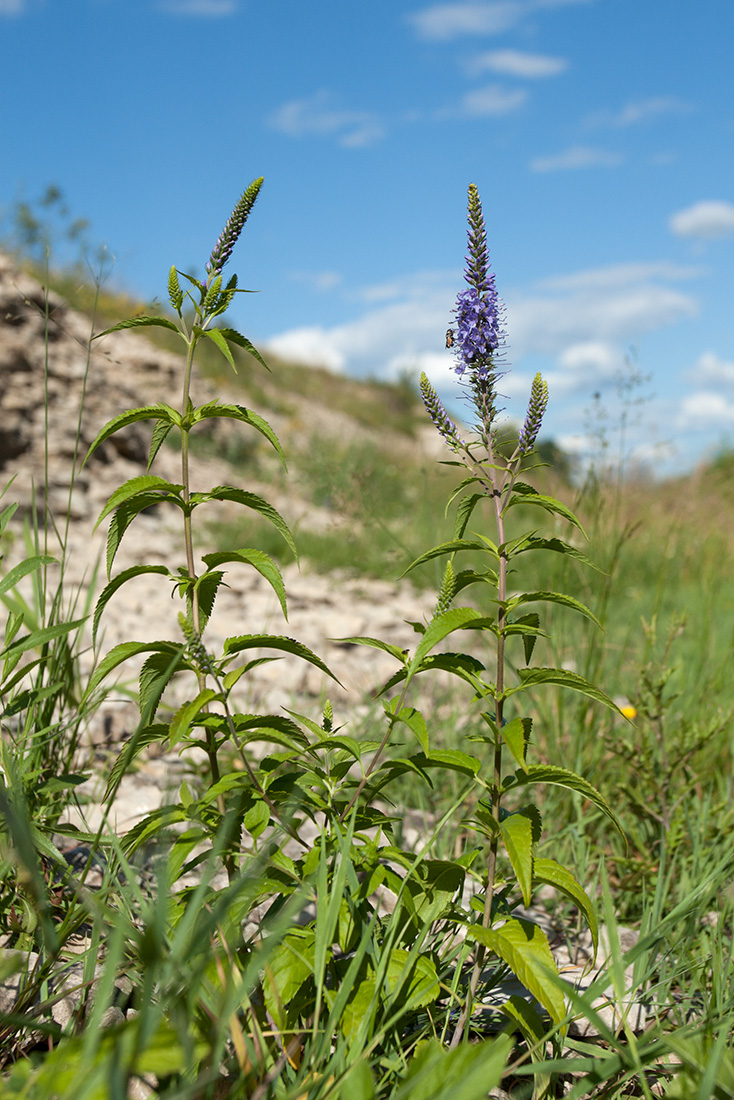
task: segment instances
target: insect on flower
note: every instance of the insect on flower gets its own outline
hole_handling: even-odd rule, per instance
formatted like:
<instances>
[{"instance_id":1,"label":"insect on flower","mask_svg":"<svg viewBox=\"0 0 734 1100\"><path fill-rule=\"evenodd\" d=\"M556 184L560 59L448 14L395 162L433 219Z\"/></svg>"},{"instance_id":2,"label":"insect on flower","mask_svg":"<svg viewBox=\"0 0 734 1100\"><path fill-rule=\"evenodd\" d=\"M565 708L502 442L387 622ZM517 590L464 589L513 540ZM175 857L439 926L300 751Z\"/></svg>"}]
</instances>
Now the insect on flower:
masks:
<instances>
[{"instance_id":1,"label":"insect on flower","mask_svg":"<svg viewBox=\"0 0 734 1100\"><path fill-rule=\"evenodd\" d=\"M446 332L445 345L448 350L453 347L455 340L455 335L452 329L450 327Z\"/></svg>"}]
</instances>

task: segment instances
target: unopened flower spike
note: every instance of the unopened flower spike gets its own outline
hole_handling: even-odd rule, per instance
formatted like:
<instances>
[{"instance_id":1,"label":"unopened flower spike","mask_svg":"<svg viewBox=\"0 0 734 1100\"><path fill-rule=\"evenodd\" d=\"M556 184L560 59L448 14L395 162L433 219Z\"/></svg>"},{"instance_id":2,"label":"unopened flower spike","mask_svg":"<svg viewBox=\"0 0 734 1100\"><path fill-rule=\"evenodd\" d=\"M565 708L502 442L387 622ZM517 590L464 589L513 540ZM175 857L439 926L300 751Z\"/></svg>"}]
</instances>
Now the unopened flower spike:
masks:
<instances>
[{"instance_id":1,"label":"unopened flower spike","mask_svg":"<svg viewBox=\"0 0 734 1100\"><path fill-rule=\"evenodd\" d=\"M459 435L456 425L450 418L425 373L423 372L420 379L420 391L425 406L434 424L452 450L457 451L466 445Z\"/></svg>"},{"instance_id":2,"label":"unopened flower spike","mask_svg":"<svg viewBox=\"0 0 734 1100\"><path fill-rule=\"evenodd\" d=\"M520 456L525 456L533 450L542 422L548 401L548 387L540 373L536 373L531 388L531 394L525 422L519 436L518 445L518 452Z\"/></svg>"},{"instance_id":3,"label":"unopened flower spike","mask_svg":"<svg viewBox=\"0 0 734 1100\"><path fill-rule=\"evenodd\" d=\"M235 245L258 195L264 180L260 177L252 182L242 194L213 249L210 258L206 265L207 278L205 286L220 274L231 255Z\"/></svg>"}]
</instances>

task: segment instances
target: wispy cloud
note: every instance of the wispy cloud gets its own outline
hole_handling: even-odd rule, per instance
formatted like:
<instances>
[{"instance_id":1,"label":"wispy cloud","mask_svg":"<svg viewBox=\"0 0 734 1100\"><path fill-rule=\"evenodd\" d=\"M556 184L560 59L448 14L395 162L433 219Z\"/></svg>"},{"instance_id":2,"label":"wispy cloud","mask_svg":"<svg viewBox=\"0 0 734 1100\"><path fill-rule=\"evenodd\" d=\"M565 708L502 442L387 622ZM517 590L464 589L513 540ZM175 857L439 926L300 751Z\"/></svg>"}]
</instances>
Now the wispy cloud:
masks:
<instances>
[{"instance_id":1,"label":"wispy cloud","mask_svg":"<svg viewBox=\"0 0 734 1100\"><path fill-rule=\"evenodd\" d=\"M331 271L290 271L287 276L290 280L301 284L314 291L321 292L332 290L342 282L342 276L339 272Z\"/></svg>"},{"instance_id":2,"label":"wispy cloud","mask_svg":"<svg viewBox=\"0 0 734 1100\"><path fill-rule=\"evenodd\" d=\"M671 96L659 96L642 100L638 100L629 102L617 112L598 112L591 115L586 119L586 125L592 127L609 127L622 128L647 122L654 120L664 115L681 115L690 113L693 109L691 105Z\"/></svg>"},{"instance_id":3,"label":"wispy cloud","mask_svg":"<svg viewBox=\"0 0 734 1100\"><path fill-rule=\"evenodd\" d=\"M419 38L431 40L448 40L462 36L496 34L513 28L532 12L540 10L548 10L576 3L586 3L590 0L464 0L464 2L434 4L407 16L407 21L413 26Z\"/></svg>"},{"instance_id":4,"label":"wispy cloud","mask_svg":"<svg viewBox=\"0 0 734 1100\"><path fill-rule=\"evenodd\" d=\"M234 14L238 11L239 0L160 0L159 9L177 16L189 16L209 18L218 18Z\"/></svg>"},{"instance_id":5,"label":"wispy cloud","mask_svg":"<svg viewBox=\"0 0 734 1100\"><path fill-rule=\"evenodd\" d=\"M712 240L734 234L734 203L718 200L703 200L673 214L669 222L670 229L677 236Z\"/></svg>"},{"instance_id":6,"label":"wispy cloud","mask_svg":"<svg viewBox=\"0 0 734 1100\"><path fill-rule=\"evenodd\" d=\"M725 386L734 387L734 361L723 359L713 352L705 352L700 355L689 374L689 378L699 384L713 385L718 387Z\"/></svg>"},{"instance_id":7,"label":"wispy cloud","mask_svg":"<svg viewBox=\"0 0 734 1100\"><path fill-rule=\"evenodd\" d=\"M332 96L327 90L320 90L310 97L289 101L270 115L267 121L271 127L291 137L301 137L310 135L333 136L343 147L356 148L372 144L384 137L385 129L375 113L342 109L332 106Z\"/></svg>"},{"instance_id":8,"label":"wispy cloud","mask_svg":"<svg viewBox=\"0 0 734 1100\"><path fill-rule=\"evenodd\" d=\"M624 158L621 154L607 150L585 146L575 146L556 154L534 158L529 165L532 172L550 172L602 167L616 167L622 163Z\"/></svg>"},{"instance_id":9,"label":"wispy cloud","mask_svg":"<svg viewBox=\"0 0 734 1100\"><path fill-rule=\"evenodd\" d=\"M564 397L612 380L623 365L625 350L645 333L660 330L695 315L699 306L693 295L665 283L698 275L701 269L680 267L664 262L621 264L547 279L528 292L508 294L507 300L508 354L514 369L503 381L505 395L525 394L531 381L524 368L526 357L542 356L550 360L549 378L557 395ZM438 388L454 385L451 355L443 350L443 338L461 281L461 271L422 271L382 284L356 289L351 298L359 305L356 318L338 326L291 329L273 336L267 344L280 355L352 374L394 378L403 370L426 371Z\"/></svg>"},{"instance_id":10,"label":"wispy cloud","mask_svg":"<svg viewBox=\"0 0 734 1100\"><path fill-rule=\"evenodd\" d=\"M26 9L26 0L0 0L0 16L7 16L12 17L22 15Z\"/></svg>"},{"instance_id":11,"label":"wispy cloud","mask_svg":"<svg viewBox=\"0 0 734 1100\"><path fill-rule=\"evenodd\" d=\"M462 113L469 116L501 116L517 109L528 99L528 93L523 89L509 89L496 85L490 85L483 88L475 89L465 94L462 100Z\"/></svg>"},{"instance_id":12,"label":"wispy cloud","mask_svg":"<svg viewBox=\"0 0 734 1100\"><path fill-rule=\"evenodd\" d=\"M701 390L689 395L683 399L680 405L678 420L678 427L682 429L702 428L708 430L734 427L734 401L715 391Z\"/></svg>"},{"instance_id":13,"label":"wispy cloud","mask_svg":"<svg viewBox=\"0 0 734 1100\"><path fill-rule=\"evenodd\" d=\"M466 68L470 75L477 75L486 71L526 79L539 79L559 75L568 69L568 62L564 58L528 53L511 49L483 52L467 62Z\"/></svg>"}]
</instances>

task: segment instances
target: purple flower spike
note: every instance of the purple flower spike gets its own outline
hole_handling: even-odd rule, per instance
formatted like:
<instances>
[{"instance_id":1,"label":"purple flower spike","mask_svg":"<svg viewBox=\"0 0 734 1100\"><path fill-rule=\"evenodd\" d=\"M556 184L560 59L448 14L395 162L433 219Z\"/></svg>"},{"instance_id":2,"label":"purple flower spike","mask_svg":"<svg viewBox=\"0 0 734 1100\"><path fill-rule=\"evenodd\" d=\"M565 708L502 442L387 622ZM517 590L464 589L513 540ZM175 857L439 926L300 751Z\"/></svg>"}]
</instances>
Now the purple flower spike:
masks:
<instances>
[{"instance_id":1,"label":"purple flower spike","mask_svg":"<svg viewBox=\"0 0 734 1100\"><path fill-rule=\"evenodd\" d=\"M465 449L466 445L459 435L456 425L450 418L433 387L423 371L420 380L420 391L425 406L435 426L451 449L457 452L461 446Z\"/></svg>"},{"instance_id":2,"label":"purple flower spike","mask_svg":"<svg viewBox=\"0 0 734 1100\"><path fill-rule=\"evenodd\" d=\"M502 323L503 308L496 291L494 274L490 274L485 227L478 189L473 183L468 190L468 251L464 276L469 287L458 294L455 311L456 321L452 329L452 345L456 359L455 371L462 380L466 374L483 421L487 426L494 414L494 384L496 380L496 357L504 342Z\"/></svg>"}]
</instances>

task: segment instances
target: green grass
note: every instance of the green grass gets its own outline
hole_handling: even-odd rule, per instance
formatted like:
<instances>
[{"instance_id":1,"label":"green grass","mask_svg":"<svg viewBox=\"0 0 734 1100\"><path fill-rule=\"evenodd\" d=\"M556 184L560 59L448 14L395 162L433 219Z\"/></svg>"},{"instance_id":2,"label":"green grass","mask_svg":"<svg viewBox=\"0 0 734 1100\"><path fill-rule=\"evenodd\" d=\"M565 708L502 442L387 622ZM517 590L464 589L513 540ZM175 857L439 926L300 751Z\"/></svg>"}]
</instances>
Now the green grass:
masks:
<instances>
[{"instance_id":1,"label":"green grass","mask_svg":"<svg viewBox=\"0 0 734 1100\"><path fill-rule=\"evenodd\" d=\"M63 625L84 612L82 597L38 568L31 602L10 584L0 698L3 714L0 852L0 931L18 955L0 957L0 973L23 969L26 992L0 1022L0 1097L100 1099L124 1097L130 1075L156 1074L156 1094L170 1098L256 1097L260 1100L424 1100L458 1094L456 1083L440 1084L441 1025L421 1010L381 1001L372 1032L305 1025L277 1031L278 1005L262 1003L263 973L284 963L283 945L305 903L318 907L317 929L349 922L336 903L359 886L346 887L348 846L317 850L291 901L273 908L255 936L242 930L265 881L282 885L294 871L264 840L254 860L223 890L211 885L226 839L224 825L201 862L201 884L179 892L168 879L182 835L171 830L156 859L105 832L79 839L104 849L107 860L100 887L90 888L64 876L54 833L80 774L79 731L99 698L83 699L80 635ZM586 603L602 622L602 630L559 606L538 605L550 638L539 640L533 663L569 667L637 708L633 723L593 702L553 689L538 690L533 701L533 741L542 759L561 762L588 778L609 801L624 827L626 844L597 809L578 795L549 786L540 793L548 856L572 866L597 901L608 926L628 923L640 931L640 947L610 967L618 984L628 964L649 1011L644 1034L622 1030L571 1044L571 1096L702 1098L734 1095L734 970L733 961L734 801L732 757L734 602L734 539L725 521L734 493L731 455L721 454L708 470L670 484L590 482L575 502L590 543L560 524L518 509L511 523L572 539L602 571L595 572L559 555L522 555L517 583L522 590L561 590ZM296 526L298 548L310 568L395 579L419 553L452 534L443 507L455 470L423 462L414 441L421 411L413 389L351 380L286 364L273 364L273 377L243 356L234 381L212 352L203 369L259 411L294 419L288 483L263 456L263 449L216 433L200 436L195 454L222 457L242 479L293 487L313 513ZM433 858L450 858L465 835L470 803L466 778L445 771L433 786L407 772L392 806L398 819L409 809L424 813ZM322 1021L340 1008L333 978L361 982L399 932L393 919L361 929L359 947L315 971L308 993L319 1000ZM469 738L482 728L468 689L427 688L415 700L424 708L432 748L479 751ZM88 932L78 982L85 993L65 1031L49 1017L58 967L72 968L71 939L81 928ZM271 526L257 524L210 526L207 538L219 549L254 546L288 561L286 546ZM516 1099L530 1095L528 1074L557 1073L552 1046L532 1051L516 1043L502 1086ZM328 401L329 408L350 416L361 431L337 440L304 430L299 411ZM110 1030L101 1029L102 1014L115 1003L119 973L125 973L138 1015ZM381 707L377 704L349 733L360 741L381 736ZM538 472L545 491L568 501L575 493L556 470ZM559 897L544 900L559 927L573 930L576 913ZM440 976L448 987L455 959L440 933L434 941ZM486 1058L488 1079L502 1048L476 1042L466 1057ZM106 323L128 312L130 303L111 296L101 304ZM440 568L429 563L414 578L420 586L439 584ZM14 629L36 637L21 654L13 651ZM89 290L67 275L79 305L89 301ZM26 679L16 678L18 656L32 664ZM404 730L393 754L410 749L410 735ZM335 751L329 766L342 771L350 764ZM332 873L339 890L320 889ZM276 745L272 753L273 775L281 765ZM283 766L271 790L290 777ZM52 552L64 560L64 536ZM425 1074L412 1086L410 1066ZM28 554L44 549L36 536Z\"/></svg>"}]
</instances>

